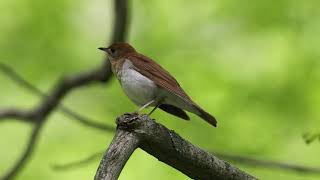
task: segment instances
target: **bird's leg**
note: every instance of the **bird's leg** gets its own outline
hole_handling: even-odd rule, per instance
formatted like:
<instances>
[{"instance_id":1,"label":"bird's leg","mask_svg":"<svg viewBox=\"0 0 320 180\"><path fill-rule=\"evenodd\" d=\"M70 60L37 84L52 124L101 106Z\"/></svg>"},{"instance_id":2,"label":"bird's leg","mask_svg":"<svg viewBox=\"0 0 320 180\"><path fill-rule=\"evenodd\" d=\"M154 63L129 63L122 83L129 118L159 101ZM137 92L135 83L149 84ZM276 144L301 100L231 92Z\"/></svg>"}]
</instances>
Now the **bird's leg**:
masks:
<instances>
[{"instance_id":1,"label":"bird's leg","mask_svg":"<svg viewBox=\"0 0 320 180\"><path fill-rule=\"evenodd\" d=\"M158 103L152 110L152 111L148 113L148 117L149 116L162 104L160 103Z\"/></svg>"},{"instance_id":2,"label":"bird's leg","mask_svg":"<svg viewBox=\"0 0 320 180\"><path fill-rule=\"evenodd\" d=\"M148 113L148 116L150 116L162 103L164 99L163 98L161 99L157 102L157 105L153 108L151 112Z\"/></svg>"},{"instance_id":3,"label":"bird's leg","mask_svg":"<svg viewBox=\"0 0 320 180\"><path fill-rule=\"evenodd\" d=\"M151 101L147 103L141 107L135 112L138 113L153 103L155 100L151 100Z\"/></svg>"}]
</instances>

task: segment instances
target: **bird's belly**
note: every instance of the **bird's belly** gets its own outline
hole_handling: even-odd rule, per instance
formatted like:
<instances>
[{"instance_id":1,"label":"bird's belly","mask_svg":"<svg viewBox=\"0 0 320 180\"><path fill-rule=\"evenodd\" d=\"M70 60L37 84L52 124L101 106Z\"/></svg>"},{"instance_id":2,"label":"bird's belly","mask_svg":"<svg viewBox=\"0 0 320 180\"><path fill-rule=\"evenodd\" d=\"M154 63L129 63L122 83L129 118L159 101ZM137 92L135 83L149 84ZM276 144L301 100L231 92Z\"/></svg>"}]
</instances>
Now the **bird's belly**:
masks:
<instances>
[{"instance_id":1,"label":"bird's belly","mask_svg":"<svg viewBox=\"0 0 320 180\"><path fill-rule=\"evenodd\" d=\"M155 99L158 88L154 82L141 74L133 69L127 69L122 72L121 79L121 85L126 95L136 104L140 106L144 105L150 101Z\"/></svg>"}]
</instances>

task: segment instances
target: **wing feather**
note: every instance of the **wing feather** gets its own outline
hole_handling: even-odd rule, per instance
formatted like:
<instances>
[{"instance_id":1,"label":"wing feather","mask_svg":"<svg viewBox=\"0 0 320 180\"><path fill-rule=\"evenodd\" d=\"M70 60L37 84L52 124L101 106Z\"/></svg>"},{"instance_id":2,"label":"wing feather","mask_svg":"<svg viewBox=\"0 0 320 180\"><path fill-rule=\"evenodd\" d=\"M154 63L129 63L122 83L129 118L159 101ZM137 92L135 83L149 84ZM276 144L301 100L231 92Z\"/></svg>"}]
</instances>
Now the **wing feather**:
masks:
<instances>
[{"instance_id":1,"label":"wing feather","mask_svg":"<svg viewBox=\"0 0 320 180\"><path fill-rule=\"evenodd\" d=\"M126 58L128 59L132 62L134 66L136 71L147 77L153 81L159 86L178 96L182 98L186 101L191 102L193 105L194 103L191 99L184 91L180 86L176 79L170 75L170 73L163 68L158 64L151 59L141 54L135 53L132 54L128 54L130 55Z\"/></svg>"},{"instance_id":2,"label":"wing feather","mask_svg":"<svg viewBox=\"0 0 320 180\"><path fill-rule=\"evenodd\" d=\"M176 79L169 74L171 73L168 72L158 64L151 59L141 54L135 53L130 53L125 58L129 59L132 63L136 71L137 71L148 78L152 80L157 85L162 88L167 90L171 93L175 94L181 98L186 102L193 104L191 105L199 112L195 114L197 114L206 121L214 126L216 126L217 122L215 118L211 115L205 111L199 106L191 100L191 99L180 86ZM178 111L170 111L169 113L180 116L178 115L183 115L182 111L177 114ZM165 108L164 107L165 111L168 110L167 112L170 110Z\"/></svg>"}]
</instances>

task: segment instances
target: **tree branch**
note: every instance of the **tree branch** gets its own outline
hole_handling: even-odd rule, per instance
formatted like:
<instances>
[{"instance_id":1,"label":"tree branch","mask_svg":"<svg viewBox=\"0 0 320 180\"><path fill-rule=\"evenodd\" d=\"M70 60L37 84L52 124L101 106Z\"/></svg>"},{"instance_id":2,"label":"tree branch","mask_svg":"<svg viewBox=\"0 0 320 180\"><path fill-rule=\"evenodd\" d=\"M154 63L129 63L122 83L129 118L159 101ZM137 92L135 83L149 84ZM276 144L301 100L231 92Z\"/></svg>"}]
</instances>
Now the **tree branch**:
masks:
<instances>
[{"instance_id":1,"label":"tree branch","mask_svg":"<svg viewBox=\"0 0 320 180\"><path fill-rule=\"evenodd\" d=\"M85 166L90 163L94 162L99 159L100 159L104 152L97 152L97 153L90 155L90 156L80 160L74 161L68 163L60 164L54 164L51 166L53 170L58 171L64 171L77 168L83 166Z\"/></svg>"},{"instance_id":2,"label":"tree branch","mask_svg":"<svg viewBox=\"0 0 320 180\"><path fill-rule=\"evenodd\" d=\"M283 162L266 160L243 156L241 155L236 155L224 153L214 152L210 152L221 159L227 160L235 163L256 168L260 168L277 169L290 171L300 173L309 173L320 174L320 168L316 167L301 166L301 165ZM55 165L52 166L53 170L62 171L66 171L75 169L79 167L84 166L97 160L102 156L103 156L104 152L100 152L96 153L85 158L68 163L61 164Z\"/></svg>"},{"instance_id":3,"label":"tree branch","mask_svg":"<svg viewBox=\"0 0 320 180\"><path fill-rule=\"evenodd\" d=\"M115 17L118 19L115 19L113 33L111 42L113 43L116 42L123 42L127 39L127 35L129 30L129 16L130 12L129 8L129 4L128 0L116 0L114 1Z\"/></svg>"},{"instance_id":4,"label":"tree branch","mask_svg":"<svg viewBox=\"0 0 320 180\"><path fill-rule=\"evenodd\" d=\"M1 179L6 180L13 179L21 169L25 166L27 161L31 156L35 147L37 141L39 136L39 134L43 124L41 123L39 123L35 125L33 129L29 140L27 146L19 160L17 161L13 167L9 170L7 174L0 178Z\"/></svg>"},{"instance_id":5,"label":"tree branch","mask_svg":"<svg viewBox=\"0 0 320 180\"><path fill-rule=\"evenodd\" d=\"M95 180L112 180L117 178L122 168L134 149L138 146L146 152L183 173L193 179L201 179L205 180L214 179L222 180L229 179L235 180L252 179L256 179L256 178L242 171L226 162L219 159L213 155L195 146L164 126L156 122L145 115L141 116L135 114L129 115L127 114L117 118L117 131L115 137L103 158L97 171L95 178ZM115 176L110 170L116 170Z\"/></svg>"},{"instance_id":6,"label":"tree branch","mask_svg":"<svg viewBox=\"0 0 320 180\"><path fill-rule=\"evenodd\" d=\"M139 142L139 138L134 134L127 131L123 131L119 130L121 131L117 131L111 143L102 160L95 176L95 180L117 180L121 172L127 161L131 155L138 146Z\"/></svg>"},{"instance_id":7,"label":"tree branch","mask_svg":"<svg viewBox=\"0 0 320 180\"><path fill-rule=\"evenodd\" d=\"M320 141L320 133L306 133L303 135L303 139L304 139L306 144L308 144L308 145L317 140Z\"/></svg>"},{"instance_id":8,"label":"tree branch","mask_svg":"<svg viewBox=\"0 0 320 180\"><path fill-rule=\"evenodd\" d=\"M33 94L42 98L48 98L48 95L44 93L38 88L33 85L16 72L9 66L5 64L0 63L0 71L6 76L22 87L28 90ZM113 127L100 123L88 118L73 111L68 107L63 104L58 105L58 110L68 117L75 120L80 123L86 126L102 130L109 131L113 131L114 129ZM0 119L2 119L7 118L4 120L13 119L19 120L27 122L32 122L32 118L33 114L31 112L27 112L22 110L14 109L6 109L4 110L0 110Z\"/></svg>"},{"instance_id":9,"label":"tree branch","mask_svg":"<svg viewBox=\"0 0 320 180\"><path fill-rule=\"evenodd\" d=\"M253 158L243 156L227 154L223 153L213 153L217 156L223 159L224 159L237 163L254 167L268 168L273 169L277 169L288 170L303 173L312 173L319 174L320 172L320 168L314 167L310 167L302 166L297 164L293 164L281 162L266 160L264 160Z\"/></svg>"},{"instance_id":10,"label":"tree branch","mask_svg":"<svg viewBox=\"0 0 320 180\"><path fill-rule=\"evenodd\" d=\"M55 109L60 108L63 113L71 117L88 126L104 130L111 131L111 127L97 123L90 122L85 118L74 112L65 106L60 104L64 97L74 89L96 82L107 82L111 77L112 73L109 61L104 60L102 66L87 72L80 73L73 76L69 76L60 80L50 93L46 94L42 92L23 79L16 75L11 69L0 63L0 70L11 77L15 81L24 86L43 98L40 104L33 109L29 110L12 109L0 110L0 119L7 119L12 118L27 122L31 122L34 126L29 143L28 144L26 150L18 162L14 165L12 169L4 175L1 179L8 180L6 179L11 179L16 176L18 172L20 172L32 153L35 145L36 140L39 135L41 129L47 118ZM114 0L115 6L115 17L114 22L115 24L113 32L112 42L125 40L127 29L128 9L127 0Z\"/></svg>"},{"instance_id":11,"label":"tree branch","mask_svg":"<svg viewBox=\"0 0 320 180\"><path fill-rule=\"evenodd\" d=\"M113 127L91 121L81 115L74 112L67 107L63 105L58 106L60 103L67 94L73 90L78 88L89 84L95 82L104 82L108 78L105 76L111 76L112 71L105 71L106 67L100 67L96 69L89 72L79 73L79 74L67 77L61 79L54 88L50 92L48 96L40 91L40 90L33 86L22 78L9 67L3 64L0 64L1 70L6 69L4 72L10 77L24 86L28 86L28 88L33 90L33 92L43 98L41 102L34 109L28 110L12 109L0 110L0 119L7 119L11 118L27 122L31 122L36 123L45 119L53 111L57 108L60 108L61 111L68 116L73 118L85 125L99 129L109 131L113 131Z\"/></svg>"},{"instance_id":12,"label":"tree branch","mask_svg":"<svg viewBox=\"0 0 320 180\"><path fill-rule=\"evenodd\" d=\"M2 121L12 119L19 120L25 122L32 122L33 120L32 116L33 116L31 112L22 110L14 109L2 109L4 110L0 110L0 121Z\"/></svg>"}]
</instances>

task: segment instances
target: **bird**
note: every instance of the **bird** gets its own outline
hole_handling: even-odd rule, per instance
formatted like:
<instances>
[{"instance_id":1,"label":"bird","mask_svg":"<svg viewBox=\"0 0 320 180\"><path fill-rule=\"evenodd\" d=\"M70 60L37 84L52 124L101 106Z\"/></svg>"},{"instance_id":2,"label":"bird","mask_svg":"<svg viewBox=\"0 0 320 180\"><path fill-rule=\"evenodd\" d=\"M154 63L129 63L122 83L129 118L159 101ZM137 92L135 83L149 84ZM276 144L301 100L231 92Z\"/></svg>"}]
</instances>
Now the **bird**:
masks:
<instances>
[{"instance_id":1,"label":"bird","mask_svg":"<svg viewBox=\"0 0 320 180\"><path fill-rule=\"evenodd\" d=\"M107 55L107 59L111 62L111 70L118 80L124 92L133 103L140 107L135 113L140 113L143 109L150 107L154 107L148 115L150 115L158 108L168 113L185 120L191 120L185 111L187 111L197 115L210 124L216 127L217 123L216 119L193 101L182 88L176 79L166 70L152 59L136 51L136 49L128 43L124 42L116 42L107 47L101 47L97 49L104 51Z\"/></svg>"}]
</instances>

